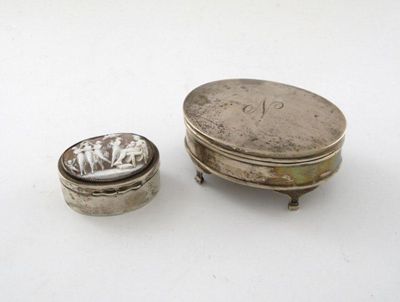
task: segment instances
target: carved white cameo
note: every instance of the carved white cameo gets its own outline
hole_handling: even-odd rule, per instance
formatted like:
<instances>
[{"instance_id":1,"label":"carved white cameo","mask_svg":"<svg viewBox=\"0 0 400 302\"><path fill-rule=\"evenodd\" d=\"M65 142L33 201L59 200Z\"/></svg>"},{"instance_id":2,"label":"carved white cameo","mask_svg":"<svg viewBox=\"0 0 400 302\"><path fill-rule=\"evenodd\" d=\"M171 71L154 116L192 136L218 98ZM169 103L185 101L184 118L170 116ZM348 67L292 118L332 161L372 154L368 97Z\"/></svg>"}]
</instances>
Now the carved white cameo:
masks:
<instances>
[{"instance_id":1,"label":"carved white cameo","mask_svg":"<svg viewBox=\"0 0 400 302\"><path fill-rule=\"evenodd\" d=\"M145 138L135 134L122 133L120 134L111 134L86 140L75 145L66 151L63 156L63 165L65 170L71 175L84 180L93 181L112 181L124 178L137 173L143 170L151 160L152 155L152 151L148 142Z\"/></svg>"}]
</instances>

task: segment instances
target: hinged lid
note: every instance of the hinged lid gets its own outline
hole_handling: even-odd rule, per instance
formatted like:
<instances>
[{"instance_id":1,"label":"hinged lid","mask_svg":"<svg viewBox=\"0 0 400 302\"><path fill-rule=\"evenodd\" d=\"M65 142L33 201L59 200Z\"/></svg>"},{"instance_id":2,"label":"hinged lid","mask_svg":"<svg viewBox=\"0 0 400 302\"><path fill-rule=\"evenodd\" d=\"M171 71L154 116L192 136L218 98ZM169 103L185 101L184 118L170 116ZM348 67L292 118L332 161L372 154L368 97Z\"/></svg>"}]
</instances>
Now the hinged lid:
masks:
<instances>
[{"instance_id":1,"label":"hinged lid","mask_svg":"<svg viewBox=\"0 0 400 302\"><path fill-rule=\"evenodd\" d=\"M66 150L61 157L60 163L64 171L71 176L82 181L93 182L111 182L131 177L145 170L152 161L154 153L153 146L146 138L135 134L127 133L120 133L116 134L111 134L87 139L76 144Z\"/></svg>"},{"instance_id":2,"label":"hinged lid","mask_svg":"<svg viewBox=\"0 0 400 302\"><path fill-rule=\"evenodd\" d=\"M287 160L311 158L330 153L340 148L343 141L346 124L345 118L341 111L333 104L320 96L305 90L284 84L260 80L244 79L234 79L208 83L193 90L186 98L184 104L185 122L192 128L211 142L240 154L266 158Z\"/></svg>"}]
</instances>

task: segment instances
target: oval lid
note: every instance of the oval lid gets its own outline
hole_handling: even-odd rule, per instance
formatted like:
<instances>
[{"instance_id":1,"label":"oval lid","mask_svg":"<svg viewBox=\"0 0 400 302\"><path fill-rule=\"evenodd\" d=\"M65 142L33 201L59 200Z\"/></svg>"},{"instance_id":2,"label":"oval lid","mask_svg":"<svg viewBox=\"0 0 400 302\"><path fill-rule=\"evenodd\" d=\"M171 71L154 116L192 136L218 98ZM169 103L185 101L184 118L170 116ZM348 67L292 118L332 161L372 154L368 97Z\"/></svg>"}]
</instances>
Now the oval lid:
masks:
<instances>
[{"instance_id":1,"label":"oval lid","mask_svg":"<svg viewBox=\"0 0 400 302\"><path fill-rule=\"evenodd\" d=\"M197 132L211 142L233 151L245 155L282 160L289 159L301 159L313 157L329 153L340 148L343 141L346 122L344 115L335 105L320 96L299 88L279 83L260 80L246 79L233 79L207 83L193 90L185 99L184 106L185 122Z\"/></svg>"},{"instance_id":2,"label":"oval lid","mask_svg":"<svg viewBox=\"0 0 400 302\"><path fill-rule=\"evenodd\" d=\"M116 134L110 134L87 139L76 144L67 149L60 158L60 162L63 168L69 175L82 181L95 182L109 182L124 179L140 173L148 167L153 158L154 152L152 145L147 139L142 136L130 133L118 133Z\"/></svg>"}]
</instances>

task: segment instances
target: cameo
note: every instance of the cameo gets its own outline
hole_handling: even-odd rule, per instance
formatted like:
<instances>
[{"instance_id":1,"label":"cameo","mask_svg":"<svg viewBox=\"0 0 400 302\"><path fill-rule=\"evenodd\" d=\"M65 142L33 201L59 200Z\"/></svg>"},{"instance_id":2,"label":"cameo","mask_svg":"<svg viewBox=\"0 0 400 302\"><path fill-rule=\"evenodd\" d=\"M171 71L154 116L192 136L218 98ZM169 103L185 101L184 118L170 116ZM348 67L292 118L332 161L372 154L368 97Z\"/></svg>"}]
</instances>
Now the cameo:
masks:
<instances>
[{"instance_id":1,"label":"cameo","mask_svg":"<svg viewBox=\"0 0 400 302\"><path fill-rule=\"evenodd\" d=\"M133 175L138 173L147 167L152 158L153 154L151 146L146 138L135 134L122 133L112 134L91 138L78 143L66 150L62 157L62 164L64 169L70 176L87 181L102 182L119 180Z\"/></svg>"}]
</instances>

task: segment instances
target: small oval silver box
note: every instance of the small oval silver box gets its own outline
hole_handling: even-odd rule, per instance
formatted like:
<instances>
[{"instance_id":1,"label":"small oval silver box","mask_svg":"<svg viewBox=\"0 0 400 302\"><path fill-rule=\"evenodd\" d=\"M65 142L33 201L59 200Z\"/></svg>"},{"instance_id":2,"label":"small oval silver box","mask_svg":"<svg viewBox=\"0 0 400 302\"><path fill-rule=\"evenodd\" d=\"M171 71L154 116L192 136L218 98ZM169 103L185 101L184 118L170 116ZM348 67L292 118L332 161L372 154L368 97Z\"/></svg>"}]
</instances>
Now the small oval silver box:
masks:
<instances>
[{"instance_id":1,"label":"small oval silver box","mask_svg":"<svg viewBox=\"0 0 400 302\"><path fill-rule=\"evenodd\" d=\"M64 151L59 160L58 167L62 190L66 203L74 210L82 214L97 216L115 215L134 210L147 204L158 191L160 186L159 165L159 153L157 147L150 141L142 136L130 133L118 133L90 138L77 143Z\"/></svg>"}]
</instances>

